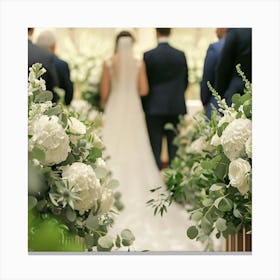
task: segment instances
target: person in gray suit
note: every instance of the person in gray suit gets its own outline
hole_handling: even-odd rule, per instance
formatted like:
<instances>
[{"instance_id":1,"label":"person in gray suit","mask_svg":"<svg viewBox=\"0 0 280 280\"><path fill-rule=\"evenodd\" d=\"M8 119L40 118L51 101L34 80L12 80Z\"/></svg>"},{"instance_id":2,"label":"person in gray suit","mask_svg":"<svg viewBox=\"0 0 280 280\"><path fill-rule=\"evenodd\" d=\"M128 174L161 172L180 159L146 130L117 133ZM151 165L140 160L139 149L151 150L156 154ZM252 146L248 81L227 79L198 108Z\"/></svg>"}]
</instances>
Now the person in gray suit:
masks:
<instances>
[{"instance_id":1,"label":"person in gray suit","mask_svg":"<svg viewBox=\"0 0 280 280\"><path fill-rule=\"evenodd\" d=\"M146 118L146 122L151 145L158 168L162 170L162 163L160 158L162 147L162 137L166 135L168 150L169 164L176 155L177 147L172 143L176 135L173 131L163 129L167 123L171 123L177 127L179 120L179 115L183 115L186 114L185 92L188 85L188 67L186 58L183 52L173 47L168 43L168 39L171 32L171 28L156 28L158 44L157 47L144 53L144 63L145 61L149 87L149 91L148 95L142 98L142 103Z\"/></svg>"},{"instance_id":2,"label":"person in gray suit","mask_svg":"<svg viewBox=\"0 0 280 280\"><path fill-rule=\"evenodd\" d=\"M32 43L31 37L32 37L34 30L34 28L28 28L28 70L33 64L37 63L41 63L43 66L47 71L42 77L46 82L46 89L52 91L53 93L53 97L52 102L56 103L58 99L58 95L53 91L54 87L59 87L59 82L56 69L54 63L54 55L50 52Z\"/></svg>"}]
</instances>

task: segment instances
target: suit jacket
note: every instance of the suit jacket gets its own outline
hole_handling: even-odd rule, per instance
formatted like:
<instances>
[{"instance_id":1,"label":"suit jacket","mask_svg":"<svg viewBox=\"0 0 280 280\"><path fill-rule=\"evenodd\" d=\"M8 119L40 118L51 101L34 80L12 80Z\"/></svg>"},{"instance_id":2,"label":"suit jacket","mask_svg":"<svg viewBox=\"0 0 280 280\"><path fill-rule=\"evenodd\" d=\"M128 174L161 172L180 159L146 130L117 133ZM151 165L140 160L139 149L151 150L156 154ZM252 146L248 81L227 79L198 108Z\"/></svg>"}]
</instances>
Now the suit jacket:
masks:
<instances>
[{"instance_id":1,"label":"suit jacket","mask_svg":"<svg viewBox=\"0 0 280 280\"><path fill-rule=\"evenodd\" d=\"M162 43L160 42L156 48L144 53L144 63L145 61L149 87L149 93L142 100L144 110L147 115L177 115L186 113L185 95L185 91L188 85L188 68L185 56L183 52L172 47L166 42Z\"/></svg>"},{"instance_id":2,"label":"suit jacket","mask_svg":"<svg viewBox=\"0 0 280 280\"><path fill-rule=\"evenodd\" d=\"M56 69L54 63L54 55L48 51L34 44L29 40L28 41L28 68L32 66L35 63L41 63L43 66L47 71L42 77L46 82L46 89L52 91L53 93L53 102L57 102L58 98L57 94L53 92L53 88L55 87L59 87L59 83L57 74Z\"/></svg>"},{"instance_id":3,"label":"suit jacket","mask_svg":"<svg viewBox=\"0 0 280 280\"><path fill-rule=\"evenodd\" d=\"M208 80L210 82L212 86L215 86L215 73L218 62L220 55L222 49L225 41L225 36L218 41L209 45L204 62L203 74L202 79L200 83L200 95L203 106L205 106L209 103L212 96L212 94L207 85Z\"/></svg>"},{"instance_id":4,"label":"suit jacket","mask_svg":"<svg viewBox=\"0 0 280 280\"><path fill-rule=\"evenodd\" d=\"M231 104L231 99L232 95L238 91L242 90L244 88L244 84L242 80L239 76L236 70L236 65L240 63L241 65L241 69L245 74L248 80L251 81L252 77L252 28L229 28L227 34L224 45L218 65L216 71L216 79L215 88L221 96L221 97L225 97L228 104ZM239 92L241 95L244 92Z\"/></svg>"},{"instance_id":5,"label":"suit jacket","mask_svg":"<svg viewBox=\"0 0 280 280\"><path fill-rule=\"evenodd\" d=\"M68 64L66 61L62 60L56 56L54 58L54 63L57 71L60 88L64 89L65 91L64 101L65 105L69 105L71 103L73 96L73 84L70 78L70 72Z\"/></svg>"}]
</instances>

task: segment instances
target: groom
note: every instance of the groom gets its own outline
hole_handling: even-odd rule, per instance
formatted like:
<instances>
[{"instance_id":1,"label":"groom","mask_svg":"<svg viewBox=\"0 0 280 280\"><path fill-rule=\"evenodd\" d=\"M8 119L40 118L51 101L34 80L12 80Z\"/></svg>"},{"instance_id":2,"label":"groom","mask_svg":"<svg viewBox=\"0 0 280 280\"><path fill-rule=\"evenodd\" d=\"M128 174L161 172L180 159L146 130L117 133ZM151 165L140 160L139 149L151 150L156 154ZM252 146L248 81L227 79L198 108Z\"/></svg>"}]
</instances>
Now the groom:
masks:
<instances>
[{"instance_id":1,"label":"groom","mask_svg":"<svg viewBox=\"0 0 280 280\"><path fill-rule=\"evenodd\" d=\"M167 140L169 163L172 161L176 154L177 147L172 143L176 135L173 131L164 129L165 124L170 123L176 126L179 121L179 115L186 115L185 93L188 83L188 68L186 58L183 52L174 48L169 45L168 40L171 30L170 28L156 28L158 44L156 48L144 53L144 57L149 85L149 91L148 95L142 98L142 103L146 118L147 127L152 148L157 165L159 169L162 169L162 164L160 159L162 147L162 140L163 136L166 136Z\"/></svg>"}]
</instances>

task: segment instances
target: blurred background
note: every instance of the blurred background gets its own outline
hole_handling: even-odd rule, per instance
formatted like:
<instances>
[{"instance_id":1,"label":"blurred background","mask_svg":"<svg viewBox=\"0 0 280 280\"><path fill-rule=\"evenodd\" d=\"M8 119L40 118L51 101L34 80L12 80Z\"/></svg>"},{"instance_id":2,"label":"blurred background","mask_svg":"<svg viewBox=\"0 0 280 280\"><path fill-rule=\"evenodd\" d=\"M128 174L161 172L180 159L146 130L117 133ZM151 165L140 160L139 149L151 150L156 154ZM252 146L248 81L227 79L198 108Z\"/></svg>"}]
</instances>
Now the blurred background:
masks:
<instances>
[{"instance_id":1,"label":"blurred background","mask_svg":"<svg viewBox=\"0 0 280 280\"><path fill-rule=\"evenodd\" d=\"M101 74L102 61L112 55L115 41L115 36L122 30L128 30L134 34L136 40L134 49L136 57L141 58L144 52L156 46L156 34L154 28L35 28L34 34L32 39L35 44L39 35L42 31L49 30L53 31L56 36L56 54L61 58L69 63L71 74L71 79L74 84L74 99L80 99L83 91L87 90L92 87L98 85ZM189 76L190 84L186 92L186 101L190 100L200 102L199 91L199 82L202 76L203 64L207 49L210 43L217 41L215 32L215 28L173 28L170 38L171 45L185 52L189 69Z\"/></svg>"}]
</instances>

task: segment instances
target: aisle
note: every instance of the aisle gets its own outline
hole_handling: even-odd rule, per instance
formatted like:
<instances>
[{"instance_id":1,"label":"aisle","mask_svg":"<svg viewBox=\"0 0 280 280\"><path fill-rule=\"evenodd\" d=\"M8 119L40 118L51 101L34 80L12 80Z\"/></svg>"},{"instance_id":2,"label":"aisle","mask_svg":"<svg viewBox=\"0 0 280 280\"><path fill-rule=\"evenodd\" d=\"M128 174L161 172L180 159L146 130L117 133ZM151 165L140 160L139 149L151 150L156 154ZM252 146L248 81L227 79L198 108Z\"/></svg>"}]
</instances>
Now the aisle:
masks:
<instances>
[{"instance_id":1,"label":"aisle","mask_svg":"<svg viewBox=\"0 0 280 280\"><path fill-rule=\"evenodd\" d=\"M120 212L120 215L115 218L115 224L109 232L112 234L119 232L124 228L128 228L132 231L136 238L135 242L131 248L131 251L141 251L145 250L166 252L185 251L191 252L196 251L203 251L203 246L198 242L188 239L186 235L186 230L190 222L186 212L182 206L174 203L168 208L168 212L162 217L160 215L154 216L152 208L145 205L148 200L152 198L152 194L148 190L163 184L160 175L156 181L155 178L149 178L149 174L142 174L143 176L139 176L140 172L136 175L134 170L141 170L141 166L135 167L127 164L126 167L127 180L119 178L120 182L119 190L122 194L122 201L125 206L124 210ZM116 175L118 174L122 174L123 172L112 166L112 170L114 170ZM155 182L158 181L158 185L144 185L148 182Z\"/></svg>"}]
</instances>

